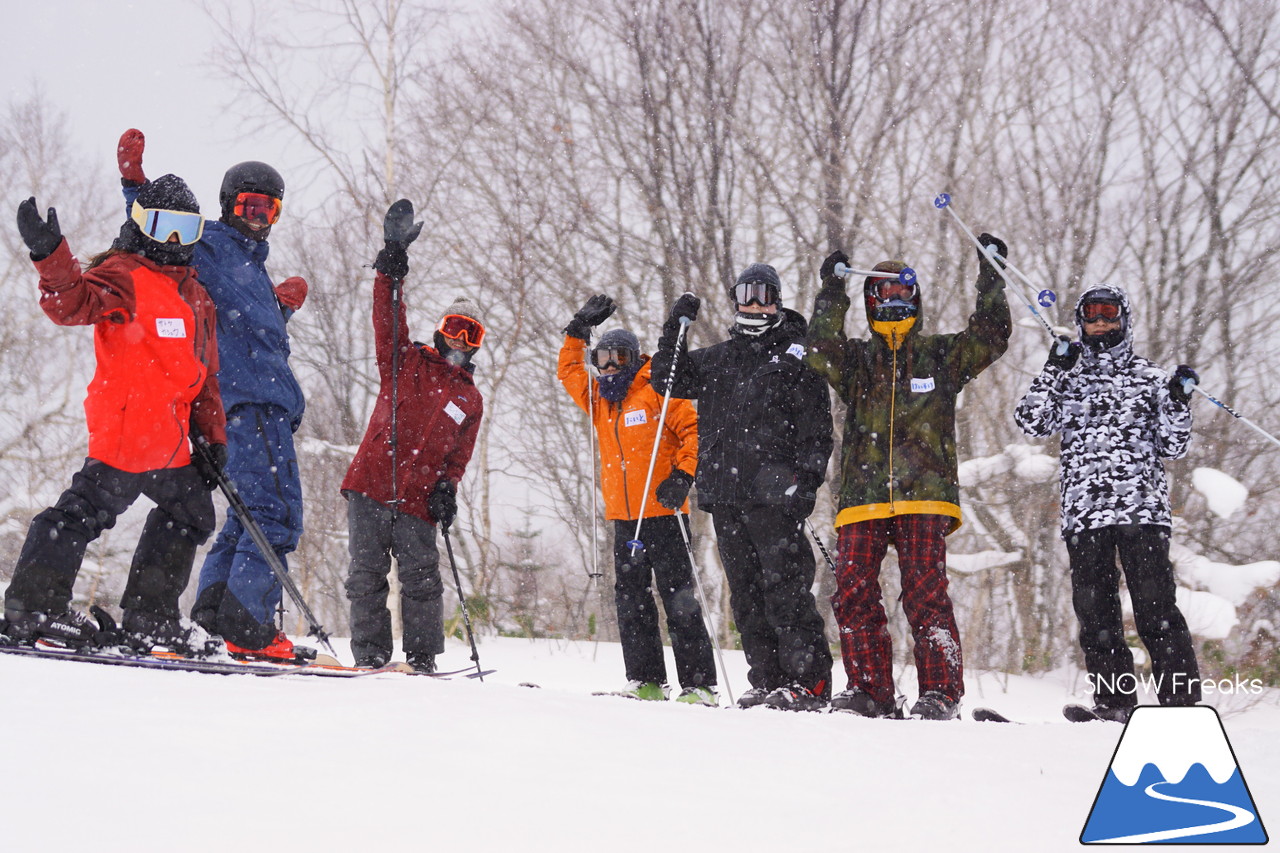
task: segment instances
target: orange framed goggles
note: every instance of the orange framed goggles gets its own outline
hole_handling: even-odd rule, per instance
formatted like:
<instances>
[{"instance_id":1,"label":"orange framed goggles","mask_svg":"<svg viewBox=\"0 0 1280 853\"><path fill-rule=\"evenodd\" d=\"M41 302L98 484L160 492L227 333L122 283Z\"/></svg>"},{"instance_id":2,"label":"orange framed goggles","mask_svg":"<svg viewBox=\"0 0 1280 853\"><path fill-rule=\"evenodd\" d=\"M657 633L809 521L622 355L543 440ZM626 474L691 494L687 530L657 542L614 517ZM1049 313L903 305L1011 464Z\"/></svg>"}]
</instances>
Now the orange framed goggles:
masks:
<instances>
[{"instance_id":1,"label":"orange framed goggles","mask_svg":"<svg viewBox=\"0 0 1280 853\"><path fill-rule=\"evenodd\" d=\"M455 314L447 314L441 320L437 329L442 335L453 340L461 340L466 346L480 348L485 335L485 328L479 321L467 316Z\"/></svg>"},{"instance_id":2,"label":"orange framed goggles","mask_svg":"<svg viewBox=\"0 0 1280 853\"><path fill-rule=\"evenodd\" d=\"M268 225L272 225L279 220L282 210L282 200L262 193L250 192L241 192L236 196L232 210L234 215L243 219L248 222L263 222Z\"/></svg>"}]
</instances>

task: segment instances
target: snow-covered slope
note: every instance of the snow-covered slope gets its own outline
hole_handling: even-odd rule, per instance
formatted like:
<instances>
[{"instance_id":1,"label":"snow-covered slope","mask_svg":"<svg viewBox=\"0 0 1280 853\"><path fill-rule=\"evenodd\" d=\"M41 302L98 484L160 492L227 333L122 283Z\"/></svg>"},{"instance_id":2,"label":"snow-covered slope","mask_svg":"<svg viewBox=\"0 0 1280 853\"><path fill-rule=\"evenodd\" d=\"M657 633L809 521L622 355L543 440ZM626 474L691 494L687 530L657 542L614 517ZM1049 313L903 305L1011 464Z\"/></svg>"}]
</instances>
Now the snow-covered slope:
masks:
<instances>
[{"instance_id":1,"label":"snow-covered slope","mask_svg":"<svg viewBox=\"0 0 1280 853\"><path fill-rule=\"evenodd\" d=\"M874 721L843 715L722 710L594 697L589 692L623 684L620 652L615 645L484 638L481 662L499 671L484 682L434 680L392 675L343 680L289 676L271 679L133 670L0 655L0 848L7 850L177 851L558 851L718 850L723 851L1072 851L1119 740L1120 725L1063 723L1060 705L1085 698L1083 677L1064 673L1042 678L970 674L965 706L991 705L1030 725ZM1280 702L1274 692L1261 697L1219 697L1225 727L1263 821L1280 822ZM746 685L741 653L728 653L735 693ZM452 643L442 664L465 665L466 647Z\"/></svg>"}]
</instances>

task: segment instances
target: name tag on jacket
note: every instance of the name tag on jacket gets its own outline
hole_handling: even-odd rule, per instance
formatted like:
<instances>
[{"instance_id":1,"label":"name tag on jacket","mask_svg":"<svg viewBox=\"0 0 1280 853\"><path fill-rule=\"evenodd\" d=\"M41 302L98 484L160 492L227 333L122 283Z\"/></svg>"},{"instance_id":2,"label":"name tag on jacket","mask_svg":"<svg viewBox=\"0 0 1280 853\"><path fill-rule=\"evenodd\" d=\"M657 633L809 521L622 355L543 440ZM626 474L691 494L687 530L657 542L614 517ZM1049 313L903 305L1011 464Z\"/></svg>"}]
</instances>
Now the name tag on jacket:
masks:
<instances>
[{"instance_id":1,"label":"name tag on jacket","mask_svg":"<svg viewBox=\"0 0 1280 853\"><path fill-rule=\"evenodd\" d=\"M911 383L911 391L915 393L923 393L934 390L935 386L935 380L930 376L925 378L912 378Z\"/></svg>"}]
</instances>

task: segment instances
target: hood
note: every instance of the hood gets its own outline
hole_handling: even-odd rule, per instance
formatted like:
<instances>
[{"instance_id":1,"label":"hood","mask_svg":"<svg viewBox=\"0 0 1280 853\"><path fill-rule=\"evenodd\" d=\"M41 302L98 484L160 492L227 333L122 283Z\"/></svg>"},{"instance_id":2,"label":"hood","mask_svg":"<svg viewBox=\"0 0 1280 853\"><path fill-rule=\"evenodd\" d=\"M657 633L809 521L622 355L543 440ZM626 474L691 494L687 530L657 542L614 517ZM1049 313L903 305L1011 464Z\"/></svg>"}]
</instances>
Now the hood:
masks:
<instances>
[{"instance_id":1,"label":"hood","mask_svg":"<svg viewBox=\"0 0 1280 853\"><path fill-rule=\"evenodd\" d=\"M871 291L873 284L878 280L868 276L863 281L863 302L864 312L868 325L872 332L882 337L891 348L895 348L893 341L895 337L899 345L910 335L915 333L923 317L923 311L921 289L918 282L912 302L916 307L915 317L897 321L877 321L872 314L874 302ZM896 260L890 260L877 263L872 270L897 273L907 268L907 263Z\"/></svg>"},{"instance_id":2,"label":"hood","mask_svg":"<svg viewBox=\"0 0 1280 853\"><path fill-rule=\"evenodd\" d=\"M1121 323L1122 341L1114 346L1101 350L1088 346L1084 346L1084 356L1108 355L1113 358L1121 358L1132 352L1132 338L1133 332L1130 301L1125 290L1121 286L1104 283L1099 283L1086 289L1076 301L1073 313L1079 339L1084 342L1084 335L1081 308L1085 302L1101 296L1119 302L1121 309Z\"/></svg>"}]
</instances>

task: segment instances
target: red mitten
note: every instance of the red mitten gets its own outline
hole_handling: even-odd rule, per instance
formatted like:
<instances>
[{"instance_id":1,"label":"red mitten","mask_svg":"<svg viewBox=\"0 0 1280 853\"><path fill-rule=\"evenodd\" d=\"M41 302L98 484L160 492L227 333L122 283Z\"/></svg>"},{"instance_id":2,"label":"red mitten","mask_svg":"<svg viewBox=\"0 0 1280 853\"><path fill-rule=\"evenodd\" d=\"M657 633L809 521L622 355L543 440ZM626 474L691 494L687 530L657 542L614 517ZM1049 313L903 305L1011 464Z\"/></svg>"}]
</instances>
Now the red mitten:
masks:
<instances>
[{"instance_id":1,"label":"red mitten","mask_svg":"<svg viewBox=\"0 0 1280 853\"><path fill-rule=\"evenodd\" d=\"M142 160L145 143L145 137L141 131L132 128L125 131L121 136L118 143L117 154L118 167L123 180L134 185L140 185L147 181L142 165Z\"/></svg>"},{"instance_id":2,"label":"red mitten","mask_svg":"<svg viewBox=\"0 0 1280 853\"><path fill-rule=\"evenodd\" d=\"M308 293L308 285L305 279L297 275L284 280L274 288L278 301L284 306L294 311L300 310Z\"/></svg>"}]
</instances>

